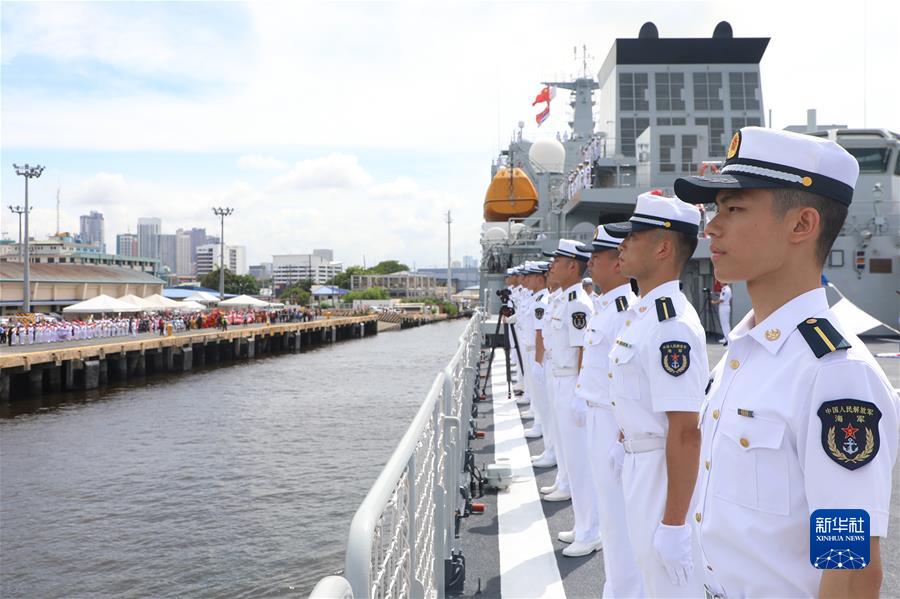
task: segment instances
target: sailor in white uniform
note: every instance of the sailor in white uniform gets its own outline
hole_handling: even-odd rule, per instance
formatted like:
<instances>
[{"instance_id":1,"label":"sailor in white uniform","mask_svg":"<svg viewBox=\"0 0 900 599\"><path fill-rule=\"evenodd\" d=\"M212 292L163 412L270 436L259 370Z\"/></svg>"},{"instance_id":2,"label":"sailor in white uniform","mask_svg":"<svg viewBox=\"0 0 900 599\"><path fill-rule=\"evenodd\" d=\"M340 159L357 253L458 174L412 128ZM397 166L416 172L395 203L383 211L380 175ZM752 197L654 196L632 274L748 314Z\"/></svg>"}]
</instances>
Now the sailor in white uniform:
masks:
<instances>
[{"instance_id":1,"label":"sailor in white uniform","mask_svg":"<svg viewBox=\"0 0 900 599\"><path fill-rule=\"evenodd\" d=\"M588 439L587 460L590 466L600 518L604 559L605 584L602 597L642 597L643 593L640 573L637 567L625 520L625 502L620 478L607 460L612 444L617 444L620 431L613 413L609 395L609 364L608 357L617 333L624 325L628 307L636 302L629 279L620 273L617 251L621 240L608 234L601 224L597 229L592 244L578 248L592 253L588 265L593 284L602 290L595 300L595 313L585 328L583 360L576 387L576 398L587 406L586 430Z\"/></svg>"},{"instance_id":2,"label":"sailor in white uniform","mask_svg":"<svg viewBox=\"0 0 900 599\"><path fill-rule=\"evenodd\" d=\"M543 439L544 451L540 454L532 457L533 467L553 467L557 465L554 434L555 429L548 391L548 387L544 371L545 355L545 346L543 336L544 324L550 321L550 310L552 290L550 271L550 262L543 262L541 268L544 272L545 287L534 303L535 348L535 359L533 373L535 388L540 386L539 395L534 395L537 399L541 416L541 431ZM551 493L553 489L551 485L541 489L541 492Z\"/></svg>"},{"instance_id":3,"label":"sailor in white uniform","mask_svg":"<svg viewBox=\"0 0 900 599\"><path fill-rule=\"evenodd\" d=\"M525 332L526 340L522 342L526 346L527 357L523 356L527 363L527 371L530 377L526 385L531 401L531 410L533 417L532 426L524 431L525 438L539 438L543 436L543 424L544 414L548 408L546 401L545 388L546 383L543 379L543 372L537 373L538 368L535 359L537 325L542 320L546 304L546 272L549 268L549 262L536 261L529 263L526 278L527 286L533 293L528 310L528 327ZM545 439L545 449L549 440Z\"/></svg>"},{"instance_id":4,"label":"sailor in white uniform","mask_svg":"<svg viewBox=\"0 0 900 599\"><path fill-rule=\"evenodd\" d=\"M552 332L549 338L552 366L548 374L553 387L552 408L555 413L558 435L557 460L563 464L568 478L574 521L573 530L560 533L559 540L572 543L562 551L564 556L574 557L586 555L601 548L599 516L592 478L587 460L588 451L587 436L585 428L586 404L575 397L578 370L580 366L585 328L593 313L593 304L582 286L582 275L591 254L578 250L579 243L573 240L561 239L555 253L554 271L563 290L562 299L551 317L550 328Z\"/></svg>"},{"instance_id":5,"label":"sailor in white uniform","mask_svg":"<svg viewBox=\"0 0 900 599\"><path fill-rule=\"evenodd\" d=\"M624 325L617 335L609 358L610 398L623 441L612 454L624 460L622 475L628 530L647 597L697 597L703 589L694 573L695 544L690 523L686 521L696 480L700 445L697 419L709 374L704 331L696 311L679 288L679 276L696 248L700 214L695 206L651 192L639 195L634 213L628 222L604 226L608 233L625 237L620 246L620 272L636 279L643 296L627 310Z\"/></svg>"},{"instance_id":6,"label":"sailor in white uniform","mask_svg":"<svg viewBox=\"0 0 900 599\"><path fill-rule=\"evenodd\" d=\"M711 301L718 306L718 314L723 336L720 342L727 346L728 342L728 337L731 331L731 309L732 291L730 285L724 284L721 289L718 300Z\"/></svg>"},{"instance_id":7,"label":"sailor in white uniform","mask_svg":"<svg viewBox=\"0 0 900 599\"><path fill-rule=\"evenodd\" d=\"M882 579L879 539L887 534L898 439L898 409L896 393L866 347L830 310L820 279L824 262L845 219L859 171L858 163L845 149L827 139L748 126L735 135L728 150L726 164L716 177L678 179L675 192L690 202L716 202L719 214L706 226L717 280L746 282L753 308L730 333L727 353L714 370L701 418L702 441L700 478L693 518L699 537L708 596L729 597L878 597ZM818 509L860 509L869 515L870 537L868 561L823 560L811 540L811 516Z\"/></svg>"}]
</instances>

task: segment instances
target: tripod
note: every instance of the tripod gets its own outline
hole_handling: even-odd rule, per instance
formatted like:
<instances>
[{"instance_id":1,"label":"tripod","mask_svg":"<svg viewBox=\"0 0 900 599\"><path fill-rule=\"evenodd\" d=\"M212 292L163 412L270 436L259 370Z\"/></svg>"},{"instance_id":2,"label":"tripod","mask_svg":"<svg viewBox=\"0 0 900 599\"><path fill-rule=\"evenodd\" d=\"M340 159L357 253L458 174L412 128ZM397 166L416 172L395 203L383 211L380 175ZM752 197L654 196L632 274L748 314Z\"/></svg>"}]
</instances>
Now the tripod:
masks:
<instances>
[{"instance_id":1,"label":"tripod","mask_svg":"<svg viewBox=\"0 0 900 599\"><path fill-rule=\"evenodd\" d=\"M511 327L508 322L503 322L503 317L507 317L512 316L515 312L514 308L508 305L508 292L505 294L498 292L501 298L503 304L500 310L495 331L491 339L491 351L488 363L488 366L482 390L482 397L486 396L486 388L490 380L492 364L496 349L498 345L496 341L500 334L500 327L502 321L504 329L501 345L505 352L505 356L506 378L508 390L508 398L512 397L512 380L510 353L510 332L515 346L517 357L521 368L523 363L516 332L514 326Z\"/></svg>"},{"instance_id":2,"label":"tripod","mask_svg":"<svg viewBox=\"0 0 900 599\"><path fill-rule=\"evenodd\" d=\"M718 324L718 330L722 332L721 324L719 323L718 310L713 308L711 297L711 290L708 288L702 288L703 300L700 315L701 322L709 324L709 328L708 332L715 333Z\"/></svg>"}]
</instances>

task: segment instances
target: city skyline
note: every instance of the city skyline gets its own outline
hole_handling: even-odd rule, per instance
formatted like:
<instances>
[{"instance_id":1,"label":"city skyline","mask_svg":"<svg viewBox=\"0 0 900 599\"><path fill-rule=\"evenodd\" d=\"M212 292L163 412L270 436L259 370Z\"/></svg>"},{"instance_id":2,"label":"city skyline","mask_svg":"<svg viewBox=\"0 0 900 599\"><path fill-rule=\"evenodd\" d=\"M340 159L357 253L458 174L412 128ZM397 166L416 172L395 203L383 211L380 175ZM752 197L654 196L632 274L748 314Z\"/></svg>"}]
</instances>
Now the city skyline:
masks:
<instances>
[{"instance_id":1,"label":"city skyline","mask_svg":"<svg viewBox=\"0 0 900 599\"><path fill-rule=\"evenodd\" d=\"M766 114L771 108L775 128L804 122L806 108L817 108L820 122L900 129L900 117L895 108L898 86L890 57L900 53L892 26L900 17L896 3L870 1L841 19L841 44L822 44L822 32L834 27L832 14L846 12L838 2L817 3L813 11L804 3L640 2L572 3L563 10L553 4L470 4L450 15L440 6L389 3L348 5L220 3L169 3L5 3L2 17L3 107L0 149L10 161L40 163L48 169L31 187L33 237L55 233L57 188L61 198L61 229L78 231L78 216L93 209L104 213L108 234L126 232L140 215L160 214L172 230L218 226L210 206L228 205L236 211L226 224L226 239L247 245L250 263L312 247L333 247L347 265L390 259L440 266L446 263L446 210L453 211L453 256L478 255L483 196L489 182L490 163L522 120L526 139L551 136L568 128L565 93L555 99L549 119L538 130L531 103L543 80L581 72L581 60L573 60L572 47L588 44L588 74L594 75L614 37L634 37L644 20L654 20L662 37L710 36L717 21L729 20L738 36L772 37L761 66ZM6 203L20 203L22 186L8 166L0 169L0 189ZM450 33L466 29L470 34L465 45L445 43ZM6 213L0 228L15 237L15 219ZM516 48L515 60L504 61L508 48Z\"/></svg>"}]
</instances>

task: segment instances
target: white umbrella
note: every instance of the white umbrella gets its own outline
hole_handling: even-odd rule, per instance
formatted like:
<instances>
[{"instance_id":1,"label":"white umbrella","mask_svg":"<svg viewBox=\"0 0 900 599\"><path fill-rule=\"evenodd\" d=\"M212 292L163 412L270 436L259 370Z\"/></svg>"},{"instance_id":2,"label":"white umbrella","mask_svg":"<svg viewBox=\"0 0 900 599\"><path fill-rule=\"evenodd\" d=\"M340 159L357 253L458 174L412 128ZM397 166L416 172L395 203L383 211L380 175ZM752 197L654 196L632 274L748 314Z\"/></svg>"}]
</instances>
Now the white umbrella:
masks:
<instances>
[{"instance_id":1,"label":"white umbrella","mask_svg":"<svg viewBox=\"0 0 900 599\"><path fill-rule=\"evenodd\" d=\"M241 295L219 302L218 306L233 307L258 307L260 308L268 306L266 302L257 299L246 295Z\"/></svg>"},{"instance_id":2,"label":"white umbrella","mask_svg":"<svg viewBox=\"0 0 900 599\"><path fill-rule=\"evenodd\" d=\"M175 308L184 311L202 311L208 308L199 302L193 301L184 300L176 303L180 304Z\"/></svg>"},{"instance_id":3,"label":"white umbrella","mask_svg":"<svg viewBox=\"0 0 900 599\"><path fill-rule=\"evenodd\" d=\"M192 301L205 304L214 303L218 303L220 298L208 292L202 291L197 291L183 299L186 301Z\"/></svg>"},{"instance_id":4,"label":"white umbrella","mask_svg":"<svg viewBox=\"0 0 900 599\"><path fill-rule=\"evenodd\" d=\"M131 304L106 295L100 295L95 297L73 305L63 308L63 313L111 313L138 312L142 309L132 304Z\"/></svg>"}]
</instances>

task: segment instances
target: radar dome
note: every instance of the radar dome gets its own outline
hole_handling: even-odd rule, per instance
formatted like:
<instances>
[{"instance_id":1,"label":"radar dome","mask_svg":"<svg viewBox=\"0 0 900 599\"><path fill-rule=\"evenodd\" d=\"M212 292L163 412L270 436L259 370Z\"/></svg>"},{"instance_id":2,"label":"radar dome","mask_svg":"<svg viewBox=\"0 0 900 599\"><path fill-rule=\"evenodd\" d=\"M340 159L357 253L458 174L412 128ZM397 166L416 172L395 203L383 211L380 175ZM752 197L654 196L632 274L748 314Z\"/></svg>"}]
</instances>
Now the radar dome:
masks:
<instances>
[{"instance_id":1,"label":"radar dome","mask_svg":"<svg viewBox=\"0 0 900 599\"><path fill-rule=\"evenodd\" d=\"M521 223L515 223L510 226L510 239L517 240L527 228L527 226Z\"/></svg>"},{"instance_id":2,"label":"radar dome","mask_svg":"<svg viewBox=\"0 0 900 599\"><path fill-rule=\"evenodd\" d=\"M565 159L565 148L557 139L542 139L535 142L529 150L529 159L536 172L562 173L564 169Z\"/></svg>"},{"instance_id":3,"label":"radar dome","mask_svg":"<svg viewBox=\"0 0 900 599\"><path fill-rule=\"evenodd\" d=\"M507 233L502 227L493 227L484 232L484 239L487 244L492 245L504 242L507 240Z\"/></svg>"}]
</instances>

